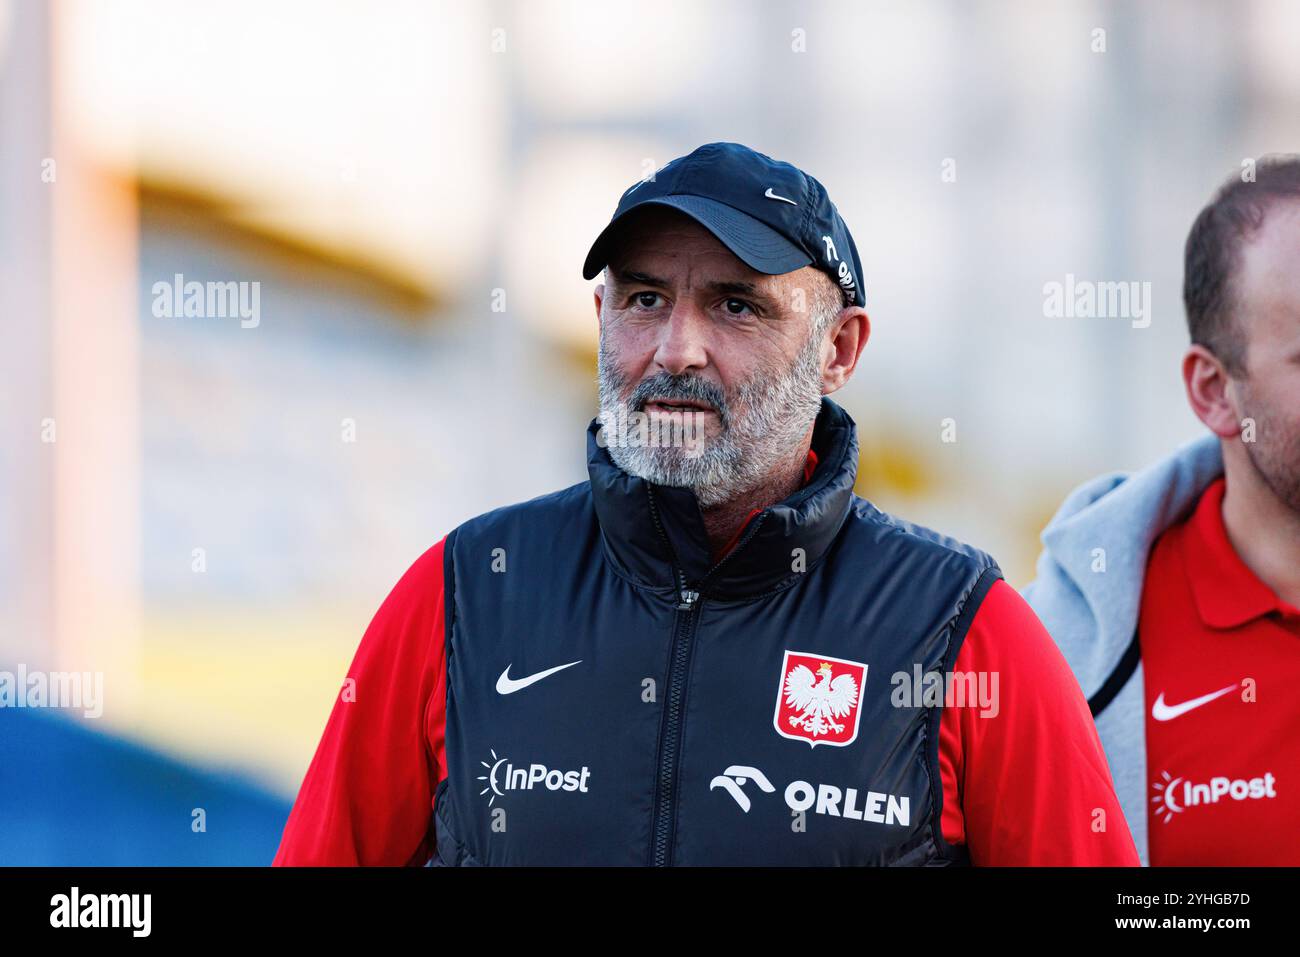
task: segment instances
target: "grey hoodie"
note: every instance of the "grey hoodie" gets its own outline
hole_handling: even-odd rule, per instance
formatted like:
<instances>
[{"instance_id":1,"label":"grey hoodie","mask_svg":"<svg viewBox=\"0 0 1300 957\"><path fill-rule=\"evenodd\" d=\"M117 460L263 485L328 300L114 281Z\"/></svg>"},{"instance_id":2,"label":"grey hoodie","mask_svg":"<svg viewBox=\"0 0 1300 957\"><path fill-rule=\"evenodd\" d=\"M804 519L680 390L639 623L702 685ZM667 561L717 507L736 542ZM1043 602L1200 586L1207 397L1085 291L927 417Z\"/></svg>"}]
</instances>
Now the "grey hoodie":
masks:
<instances>
[{"instance_id":1,"label":"grey hoodie","mask_svg":"<svg viewBox=\"0 0 1300 957\"><path fill-rule=\"evenodd\" d=\"M1094 709L1096 723L1120 802L1143 864L1149 864L1147 837L1147 792L1144 732L1145 710L1142 669L1134 640L1148 556L1157 537L1192 511L1203 492L1224 471L1218 437L1206 436L1182 445L1173 455L1131 475L1116 472L1093 479L1071 492L1041 535L1044 550L1037 561L1037 579L1024 590L1024 595L1057 643Z\"/></svg>"}]
</instances>

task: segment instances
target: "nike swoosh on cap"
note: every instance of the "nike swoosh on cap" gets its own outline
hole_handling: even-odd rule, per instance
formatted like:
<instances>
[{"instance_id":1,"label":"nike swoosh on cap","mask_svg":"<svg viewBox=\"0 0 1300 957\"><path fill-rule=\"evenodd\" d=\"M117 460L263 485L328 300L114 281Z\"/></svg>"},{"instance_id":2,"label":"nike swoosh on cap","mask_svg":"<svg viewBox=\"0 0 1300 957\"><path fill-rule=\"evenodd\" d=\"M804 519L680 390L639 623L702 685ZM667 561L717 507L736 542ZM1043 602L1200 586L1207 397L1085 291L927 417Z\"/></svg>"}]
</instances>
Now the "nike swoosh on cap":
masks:
<instances>
[{"instance_id":1,"label":"nike swoosh on cap","mask_svg":"<svg viewBox=\"0 0 1300 957\"><path fill-rule=\"evenodd\" d=\"M520 679L513 679L509 678L510 665L503 671L496 683L496 691L500 694L505 695L513 693L539 681L551 675L582 662L579 660L551 668Z\"/></svg>"},{"instance_id":2,"label":"nike swoosh on cap","mask_svg":"<svg viewBox=\"0 0 1300 957\"><path fill-rule=\"evenodd\" d=\"M1163 691L1152 704L1152 717L1158 721L1169 721L1222 696L1234 690L1238 685L1234 684L1219 690L1184 702L1176 705L1170 705L1165 702Z\"/></svg>"},{"instance_id":3,"label":"nike swoosh on cap","mask_svg":"<svg viewBox=\"0 0 1300 957\"><path fill-rule=\"evenodd\" d=\"M767 198L781 201L798 206L797 202L783 196L774 193L772 188L768 187L763 195Z\"/></svg>"}]
</instances>

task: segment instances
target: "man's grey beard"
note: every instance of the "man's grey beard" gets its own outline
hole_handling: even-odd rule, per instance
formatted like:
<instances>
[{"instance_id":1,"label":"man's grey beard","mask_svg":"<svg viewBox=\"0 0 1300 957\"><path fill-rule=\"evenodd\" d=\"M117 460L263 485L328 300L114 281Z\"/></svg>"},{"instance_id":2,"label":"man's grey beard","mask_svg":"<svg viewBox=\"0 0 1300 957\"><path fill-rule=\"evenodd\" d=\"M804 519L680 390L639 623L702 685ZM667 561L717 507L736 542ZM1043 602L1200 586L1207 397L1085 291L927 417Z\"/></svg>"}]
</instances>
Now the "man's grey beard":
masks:
<instances>
[{"instance_id":1,"label":"man's grey beard","mask_svg":"<svg viewBox=\"0 0 1300 957\"><path fill-rule=\"evenodd\" d=\"M628 473L659 485L692 488L701 508L716 506L770 482L778 465L791 454L817 416L821 404L820 335L814 333L789 368L763 367L738 387L730 400L719 386L698 376L661 373L639 382L625 401L619 398L627 390L628 380L617 368L601 333L598 357L600 420L610 432L620 417L642 412L649 399L688 399L706 402L717 412L722 432L716 438L700 439L701 447L609 442L608 451L615 464Z\"/></svg>"}]
</instances>

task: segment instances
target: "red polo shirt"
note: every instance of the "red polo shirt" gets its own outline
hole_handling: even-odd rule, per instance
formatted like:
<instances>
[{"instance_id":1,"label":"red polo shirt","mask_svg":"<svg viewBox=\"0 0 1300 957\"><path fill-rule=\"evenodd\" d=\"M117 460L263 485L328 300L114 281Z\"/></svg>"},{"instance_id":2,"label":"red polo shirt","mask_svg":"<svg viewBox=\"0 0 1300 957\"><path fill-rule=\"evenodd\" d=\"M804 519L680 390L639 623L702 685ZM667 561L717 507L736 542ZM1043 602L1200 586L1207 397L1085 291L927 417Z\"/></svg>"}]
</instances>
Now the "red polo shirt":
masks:
<instances>
[{"instance_id":1,"label":"red polo shirt","mask_svg":"<svg viewBox=\"0 0 1300 957\"><path fill-rule=\"evenodd\" d=\"M1225 482L1221 478L1207 489L1190 518L1166 531L1156 542L1147 567L1138 631L1145 681L1149 856L1152 865L1300 865L1300 685L1300 610L1279 599L1241 560L1228 539L1222 516Z\"/></svg>"}]
</instances>

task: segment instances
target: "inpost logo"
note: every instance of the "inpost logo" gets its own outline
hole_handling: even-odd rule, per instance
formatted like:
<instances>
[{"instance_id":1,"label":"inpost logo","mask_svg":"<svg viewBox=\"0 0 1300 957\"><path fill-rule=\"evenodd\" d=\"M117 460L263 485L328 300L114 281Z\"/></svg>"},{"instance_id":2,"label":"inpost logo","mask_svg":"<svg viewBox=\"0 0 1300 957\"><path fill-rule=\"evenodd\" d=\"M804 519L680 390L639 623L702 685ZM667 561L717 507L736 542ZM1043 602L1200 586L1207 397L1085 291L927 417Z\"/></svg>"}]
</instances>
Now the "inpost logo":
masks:
<instances>
[{"instance_id":1,"label":"inpost logo","mask_svg":"<svg viewBox=\"0 0 1300 957\"><path fill-rule=\"evenodd\" d=\"M1152 803L1156 805L1156 816L1162 816L1163 823L1169 823L1175 815L1197 806L1216 803L1225 798L1236 801L1270 799L1276 797L1276 777L1271 773L1249 779L1231 779L1225 776L1212 777L1207 783L1195 783L1183 777L1174 777L1167 772L1162 772L1161 780L1154 781Z\"/></svg>"},{"instance_id":2,"label":"inpost logo","mask_svg":"<svg viewBox=\"0 0 1300 957\"><path fill-rule=\"evenodd\" d=\"M526 766L515 766L508 759L499 757L495 750L491 750L492 761L480 761L486 772L476 778L484 785L479 795L489 795L489 806L493 805L497 797L505 797L509 791L532 790L539 787L549 791L563 791L588 793L589 768L584 766L579 770L563 771L550 769L540 763L532 763Z\"/></svg>"}]
</instances>

